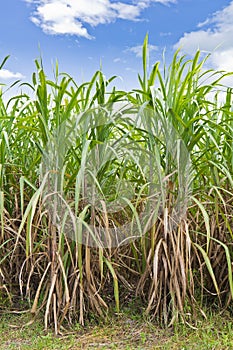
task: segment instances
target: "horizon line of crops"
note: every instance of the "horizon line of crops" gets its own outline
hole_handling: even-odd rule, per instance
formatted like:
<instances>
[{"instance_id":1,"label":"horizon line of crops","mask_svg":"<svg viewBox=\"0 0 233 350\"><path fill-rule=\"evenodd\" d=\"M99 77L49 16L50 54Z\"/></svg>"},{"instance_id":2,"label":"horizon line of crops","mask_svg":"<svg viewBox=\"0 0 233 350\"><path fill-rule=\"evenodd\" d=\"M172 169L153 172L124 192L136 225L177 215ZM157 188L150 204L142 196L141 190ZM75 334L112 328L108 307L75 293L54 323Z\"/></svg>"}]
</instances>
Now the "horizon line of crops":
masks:
<instances>
[{"instance_id":1,"label":"horizon line of crops","mask_svg":"<svg viewBox=\"0 0 233 350\"><path fill-rule=\"evenodd\" d=\"M32 89L32 97L23 92L4 103L2 94L0 101L0 280L0 313L14 307L20 298L27 301L33 317L43 311L46 330L51 323L56 333L60 333L63 322L74 323L77 319L82 325L92 314L103 318L114 306L117 313L132 300L140 300L145 313L167 326L172 324L181 317L186 322L194 322L196 310L213 303L218 307L231 307L233 292L232 270L233 178L233 129L232 88L221 85L221 79L230 74L203 68L207 58L202 59L199 50L191 60L176 52L170 65L162 70L158 61L148 70L148 35L143 46L143 73L138 76L140 87L130 92L118 91L113 85L115 77L106 79L102 71L97 71L89 82L79 85L67 73L59 73L58 63L54 70L54 80L47 79L41 60L36 60L36 71L32 75L32 83L21 83L21 89ZM117 244L111 232L120 232L129 221L127 235L123 236L124 244ZM58 207L62 209L59 213L59 226L53 219ZM217 98L222 89L226 99L220 103ZM107 234L105 238L96 238L96 231ZM94 192L91 202L86 196ZM6 63L7 56L0 67Z\"/></svg>"}]
</instances>

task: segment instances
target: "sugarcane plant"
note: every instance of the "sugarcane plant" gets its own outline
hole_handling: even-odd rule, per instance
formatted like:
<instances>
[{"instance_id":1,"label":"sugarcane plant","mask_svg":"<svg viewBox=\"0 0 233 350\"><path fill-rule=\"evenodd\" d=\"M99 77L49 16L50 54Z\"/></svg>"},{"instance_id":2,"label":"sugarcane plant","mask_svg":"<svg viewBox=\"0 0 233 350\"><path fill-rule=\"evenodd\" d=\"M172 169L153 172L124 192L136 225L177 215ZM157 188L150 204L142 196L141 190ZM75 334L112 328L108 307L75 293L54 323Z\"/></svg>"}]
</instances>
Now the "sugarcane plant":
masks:
<instances>
[{"instance_id":1,"label":"sugarcane plant","mask_svg":"<svg viewBox=\"0 0 233 350\"><path fill-rule=\"evenodd\" d=\"M212 299L216 305L231 307L233 292L232 269L232 243L233 131L232 88L223 86L224 77L232 73L205 69L206 58L198 50L193 58L187 58L178 50L168 68L157 61L150 70L148 64L148 37L146 35L142 50L142 75L138 75L139 87L129 92L119 90L113 85L115 76L107 79L100 68L90 81L79 85L70 75L60 72L56 62L53 81L47 77L41 59L35 60L36 71L32 75L31 82L15 82L14 86L20 85L20 93L6 101L3 86L0 97L0 226L0 292L6 300L0 309L14 308L20 298L29 306L32 318L43 312L46 330L51 324L58 335L65 323L71 324L77 320L83 325L93 313L98 318L104 318L113 310L118 314L128 300L139 299L145 313L165 326L171 325L181 318L185 322L194 322L197 308L202 312ZM6 56L0 67L8 60Z\"/></svg>"}]
</instances>

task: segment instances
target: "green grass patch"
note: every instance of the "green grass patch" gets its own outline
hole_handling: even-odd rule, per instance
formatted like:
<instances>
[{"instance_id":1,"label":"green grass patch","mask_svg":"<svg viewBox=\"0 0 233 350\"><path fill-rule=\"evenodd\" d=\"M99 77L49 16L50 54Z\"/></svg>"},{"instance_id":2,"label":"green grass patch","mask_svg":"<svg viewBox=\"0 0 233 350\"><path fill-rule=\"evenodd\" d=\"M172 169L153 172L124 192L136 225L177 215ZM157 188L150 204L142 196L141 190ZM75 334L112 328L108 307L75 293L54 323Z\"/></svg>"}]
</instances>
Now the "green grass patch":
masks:
<instances>
[{"instance_id":1,"label":"green grass patch","mask_svg":"<svg viewBox=\"0 0 233 350\"><path fill-rule=\"evenodd\" d=\"M120 349L128 350L135 349L139 350L148 349L175 349L179 350L186 349L217 350L223 350L232 349L233 345L232 335L233 327L232 319L227 313L223 314L208 315L208 320L198 320L195 329L183 324L176 324L174 327L165 329L160 327L136 314L132 318L128 312L111 319L100 325L96 325L92 323L84 327L77 325L68 330L63 329L63 336L54 336L53 332L44 332L42 319L35 321L33 324L22 326L29 321L27 315L15 315L5 316L1 318L0 327L1 350L8 349L22 350L31 349L47 349L71 349L75 350L82 349Z\"/></svg>"}]
</instances>

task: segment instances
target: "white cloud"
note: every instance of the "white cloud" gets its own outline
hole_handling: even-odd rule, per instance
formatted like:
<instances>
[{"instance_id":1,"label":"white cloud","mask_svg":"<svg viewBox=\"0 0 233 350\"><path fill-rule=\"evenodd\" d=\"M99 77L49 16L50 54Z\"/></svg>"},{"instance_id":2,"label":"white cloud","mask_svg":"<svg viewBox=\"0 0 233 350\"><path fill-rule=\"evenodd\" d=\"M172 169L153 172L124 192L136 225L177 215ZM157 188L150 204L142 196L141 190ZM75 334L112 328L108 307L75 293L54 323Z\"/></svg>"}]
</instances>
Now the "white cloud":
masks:
<instances>
[{"instance_id":1,"label":"white cloud","mask_svg":"<svg viewBox=\"0 0 233 350\"><path fill-rule=\"evenodd\" d=\"M124 69L128 72L137 73L137 71L131 67L127 67Z\"/></svg>"},{"instance_id":2,"label":"white cloud","mask_svg":"<svg viewBox=\"0 0 233 350\"><path fill-rule=\"evenodd\" d=\"M209 61L213 68L219 70L233 71L233 19L233 1L231 1L229 5L224 8L220 11L214 13L211 17L206 19L203 23L199 23L198 26L199 30L193 31L189 33L185 33L183 36L174 46L175 49L180 48L184 52L192 55L199 49L204 52L210 52L211 54Z\"/></svg>"},{"instance_id":3,"label":"white cloud","mask_svg":"<svg viewBox=\"0 0 233 350\"><path fill-rule=\"evenodd\" d=\"M96 26L100 24L104 24L113 22L118 19L137 21L142 11L142 10L150 6L152 2L166 5L170 3L175 3L177 0L146 0L136 1L132 0L130 4L122 1L104 0L23 0L29 3L35 5L35 10L31 17L33 23L42 28L43 31L49 34L69 34L84 37L90 39L92 38L87 29L86 25Z\"/></svg>"},{"instance_id":4,"label":"white cloud","mask_svg":"<svg viewBox=\"0 0 233 350\"><path fill-rule=\"evenodd\" d=\"M143 1L139 1L139 3L144 3L147 7L149 3L150 6L150 3L160 3L164 5L169 5L171 3L177 3L177 0L145 0Z\"/></svg>"},{"instance_id":5,"label":"white cloud","mask_svg":"<svg viewBox=\"0 0 233 350\"><path fill-rule=\"evenodd\" d=\"M18 73L15 73L6 69L1 69L0 72L0 79L2 79L6 80L16 78L21 79L25 77L20 73L16 72Z\"/></svg>"},{"instance_id":6,"label":"white cloud","mask_svg":"<svg viewBox=\"0 0 233 350\"><path fill-rule=\"evenodd\" d=\"M116 63L126 63L127 61L121 58L117 57L113 59L113 62Z\"/></svg>"},{"instance_id":7,"label":"white cloud","mask_svg":"<svg viewBox=\"0 0 233 350\"><path fill-rule=\"evenodd\" d=\"M161 37L165 37L170 36L173 34L170 32L160 32L159 36L160 35Z\"/></svg>"},{"instance_id":8,"label":"white cloud","mask_svg":"<svg viewBox=\"0 0 233 350\"><path fill-rule=\"evenodd\" d=\"M136 56L137 57L142 57L142 47L144 46L140 45L138 45L127 49L126 51L134 53ZM158 51L158 47L155 45L148 44L148 49L149 53L153 51Z\"/></svg>"}]
</instances>

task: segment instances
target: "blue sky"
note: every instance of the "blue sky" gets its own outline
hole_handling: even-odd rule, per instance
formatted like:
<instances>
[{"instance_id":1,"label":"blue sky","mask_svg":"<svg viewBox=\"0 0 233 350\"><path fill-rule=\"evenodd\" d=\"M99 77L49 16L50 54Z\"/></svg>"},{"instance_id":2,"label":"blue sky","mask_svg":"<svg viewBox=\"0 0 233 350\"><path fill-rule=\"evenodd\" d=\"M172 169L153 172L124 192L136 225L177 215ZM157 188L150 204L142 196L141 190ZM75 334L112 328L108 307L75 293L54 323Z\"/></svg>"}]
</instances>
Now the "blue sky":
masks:
<instances>
[{"instance_id":1,"label":"blue sky","mask_svg":"<svg viewBox=\"0 0 233 350\"><path fill-rule=\"evenodd\" d=\"M193 55L198 48L205 52L212 52L208 63L212 68L233 71L233 1L221 0L96 0L7 0L1 2L0 21L0 62L7 55L11 56L0 73L0 83L10 84L19 77L24 81L30 81L35 67L34 60L41 55L43 60L45 70L48 75L52 74L53 63L58 60L60 70L71 74L77 82L88 81L101 64L104 74L108 77L115 75L122 77L116 80L116 85L125 89L137 88L137 73L141 71L141 46L146 33L149 32L150 54L150 64L161 61L164 48L166 52L166 59L168 63L177 47L181 47L183 53Z\"/></svg>"}]
</instances>

